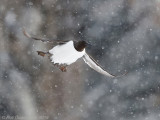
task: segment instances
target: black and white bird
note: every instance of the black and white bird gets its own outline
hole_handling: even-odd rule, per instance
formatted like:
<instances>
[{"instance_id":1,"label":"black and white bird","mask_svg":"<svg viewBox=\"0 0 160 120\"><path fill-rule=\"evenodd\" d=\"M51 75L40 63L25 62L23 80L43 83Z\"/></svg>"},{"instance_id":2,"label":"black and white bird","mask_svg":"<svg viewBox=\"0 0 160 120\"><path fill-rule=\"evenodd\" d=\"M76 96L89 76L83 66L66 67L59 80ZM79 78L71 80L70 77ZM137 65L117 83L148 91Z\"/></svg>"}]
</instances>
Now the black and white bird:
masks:
<instances>
[{"instance_id":1,"label":"black and white bird","mask_svg":"<svg viewBox=\"0 0 160 120\"><path fill-rule=\"evenodd\" d=\"M118 77L109 73L102 68L89 54L87 54L85 49L87 45L87 42L83 41L72 41L74 40L67 41L51 40L43 39L35 37L34 37L29 34L24 30L23 31L24 35L29 38L36 40L39 40L43 42L50 42L55 44L55 46L47 52L37 51L38 55L43 56L48 55L48 56L53 64L58 67L62 72L66 72L67 69L65 68L69 65L70 65L75 62L80 58L84 58L83 59L85 62L87 64L93 69L98 72L106 76L113 77L111 78Z\"/></svg>"}]
</instances>

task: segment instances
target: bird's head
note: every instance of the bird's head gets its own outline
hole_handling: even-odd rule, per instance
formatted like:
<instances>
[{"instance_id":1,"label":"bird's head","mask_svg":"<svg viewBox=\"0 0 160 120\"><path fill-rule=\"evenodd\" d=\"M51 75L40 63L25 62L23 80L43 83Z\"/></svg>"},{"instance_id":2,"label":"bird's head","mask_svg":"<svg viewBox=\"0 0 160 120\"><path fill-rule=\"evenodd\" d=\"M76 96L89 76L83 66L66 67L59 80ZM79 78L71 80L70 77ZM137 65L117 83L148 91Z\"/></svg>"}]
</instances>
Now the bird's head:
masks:
<instances>
[{"instance_id":1,"label":"bird's head","mask_svg":"<svg viewBox=\"0 0 160 120\"><path fill-rule=\"evenodd\" d=\"M78 42L74 42L74 46L76 50L81 52L81 50L82 52L87 45L87 42L85 41L76 41Z\"/></svg>"}]
</instances>

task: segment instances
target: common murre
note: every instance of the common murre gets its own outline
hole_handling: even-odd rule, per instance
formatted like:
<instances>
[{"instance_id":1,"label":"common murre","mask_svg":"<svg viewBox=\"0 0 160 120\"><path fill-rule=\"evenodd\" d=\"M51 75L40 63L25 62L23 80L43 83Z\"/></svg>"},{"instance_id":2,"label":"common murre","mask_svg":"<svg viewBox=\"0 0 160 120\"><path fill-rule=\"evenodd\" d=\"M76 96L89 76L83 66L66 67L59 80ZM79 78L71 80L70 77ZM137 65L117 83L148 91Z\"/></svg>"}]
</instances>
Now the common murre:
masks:
<instances>
[{"instance_id":1,"label":"common murre","mask_svg":"<svg viewBox=\"0 0 160 120\"><path fill-rule=\"evenodd\" d=\"M53 64L59 68L62 72L66 72L67 71L66 67L77 61L79 58L83 58L83 59L85 62L87 64L93 69L98 72L106 76L108 76L112 78L116 77L120 77L118 76L116 76L109 73L100 66L89 54L87 54L85 49L87 45L87 42L83 41L72 41L74 40L66 41L52 40L39 38L31 36L30 34L25 31L25 29L24 28L23 32L26 37L36 40L41 40L39 41L46 42L55 43L56 45L51 49L47 52L39 51L37 51L38 55L43 56L48 55L48 56ZM127 73L123 74L124 75Z\"/></svg>"}]
</instances>

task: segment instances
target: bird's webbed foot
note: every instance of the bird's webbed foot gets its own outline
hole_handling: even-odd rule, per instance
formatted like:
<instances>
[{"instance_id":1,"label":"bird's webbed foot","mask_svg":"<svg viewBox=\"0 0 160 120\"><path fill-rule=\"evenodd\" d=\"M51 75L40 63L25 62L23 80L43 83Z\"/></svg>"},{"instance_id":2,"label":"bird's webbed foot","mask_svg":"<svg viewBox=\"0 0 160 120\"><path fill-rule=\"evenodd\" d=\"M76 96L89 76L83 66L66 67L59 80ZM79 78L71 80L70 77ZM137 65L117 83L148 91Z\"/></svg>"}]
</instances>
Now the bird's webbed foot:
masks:
<instances>
[{"instance_id":1,"label":"bird's webbed foot","mask_svg":"<svg viewBox=\"0 0 160 120\"><path fill-rule=\"evenodd\" d=\"M53 65L57 67L63 72L67 72L67 65L63 64L64 65L60 65L56 63L56 64Z\"/></svg>"},{"instance_id":2,"label":"bird's webbed foot","mask_svg":"<svg viewBox=\"0 0 160 120\"><path fill-rule=\"evenodd\" d=\"M67 72L67 66L60 66L59 69L63 72Z\"/></svg>"},{"instance_id":3,"label":"bird's webbed foot","mask_svg":"<svg viewBox=\"0 0 160 120\"><path fill-rule=\"evenodd\" d=\"M43 57L46 55L48 55L49 58L51 56L49 52L37 51L38 55L39 55Z\"/></svg>"}]
</instances>

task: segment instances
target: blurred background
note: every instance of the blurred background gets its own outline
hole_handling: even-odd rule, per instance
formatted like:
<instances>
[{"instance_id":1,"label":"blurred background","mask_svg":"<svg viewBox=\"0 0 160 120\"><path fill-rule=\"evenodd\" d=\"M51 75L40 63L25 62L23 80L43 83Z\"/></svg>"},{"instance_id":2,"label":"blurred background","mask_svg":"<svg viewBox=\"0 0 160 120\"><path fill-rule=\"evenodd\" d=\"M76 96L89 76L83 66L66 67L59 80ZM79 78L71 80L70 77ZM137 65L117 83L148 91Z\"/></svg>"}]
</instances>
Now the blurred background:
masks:
<instances>
[{"instance_id":1,"label":"blurred background","mask_svg":"<svg viewBox=\"0 0 160 120\"><path fill-rule=\"evenodd\" d=\"M17 119L30 120L160 120L160 0L0 0L0 119L17 120ZM38 56L36 50L46 51L52 48L53 44L43 43L38 41L34 41L27 38L22 34L23 26L30 33L39 37L61 40L85 40L93 46L88 46L87 51L109 72L113 74L122 74L125 70L129 73L122 77L115 79L108 78L96 72L87 66L81 59L69 66L67 72L63 73L57 68L52 65L47 57Z\"/></svg>"}]
</instances>

